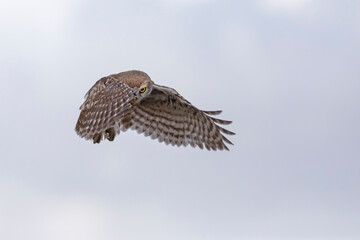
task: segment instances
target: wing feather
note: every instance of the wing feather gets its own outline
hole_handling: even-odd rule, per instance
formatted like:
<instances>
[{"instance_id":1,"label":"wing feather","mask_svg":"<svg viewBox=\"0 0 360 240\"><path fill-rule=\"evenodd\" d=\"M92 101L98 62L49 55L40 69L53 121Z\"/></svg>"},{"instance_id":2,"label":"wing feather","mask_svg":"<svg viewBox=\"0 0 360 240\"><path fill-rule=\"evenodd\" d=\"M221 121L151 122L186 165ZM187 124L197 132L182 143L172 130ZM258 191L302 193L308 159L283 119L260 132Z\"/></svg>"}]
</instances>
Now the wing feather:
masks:
<instances>
[{"instance_id":1,"label":"wing feather","mask_svg":"<svg viewBox=\"0 0 360 240\"><path fill-rule=\"evenodd\" d=\"M154 85L154 88L151 94L138 104L134 105L131 112L132 128L150 137L166 144L181 146L191 145L193 147L197 146L202 149L205 148L208 150L229 150L225 143L232 144L223 134L233 135L234 133L217 125L220 124L226 125L232 122L208 116L210 115L218 115L222 111L203 111L196 108L173 89L158 85Z\"/></svg>"},{"instance_id":2,"label":"wing feather","mask_svg":"<svg viewBox=\"0 0 360 240\"><path fill-rule=\"evenodd\" d=\"M81 110L79 118L76 125L75 130L80 137L84 137L86 139L92 139L96 142L100 142L103 137L107 137L109 140L113 140L115 133L119 133L120 123L121 120L126 113L132 106L131 102L134 97L134 91L123 82L108 76L110 77L105 77L96 82L94 86L87 92L85 101L80 108Z\"/></svg>"}]
</instances>

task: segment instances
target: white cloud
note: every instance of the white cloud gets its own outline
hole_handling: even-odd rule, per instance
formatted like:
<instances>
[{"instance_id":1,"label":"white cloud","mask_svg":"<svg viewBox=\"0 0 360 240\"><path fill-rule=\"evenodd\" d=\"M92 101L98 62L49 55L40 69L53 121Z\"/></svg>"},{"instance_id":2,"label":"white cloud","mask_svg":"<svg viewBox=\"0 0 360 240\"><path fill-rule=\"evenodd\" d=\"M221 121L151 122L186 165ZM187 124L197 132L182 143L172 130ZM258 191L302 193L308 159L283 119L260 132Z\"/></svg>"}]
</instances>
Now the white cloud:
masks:
<instances>
[{"instance_id":1,"label":"white cloud","mask_svg":"<svg viewBox=\"0 0 360 240\"><path fill-rule=\"evenodd\" d=\"M211 0L157 0L155 1L161 4L173 6L186 7L196 6L197 5L207 3L213 1Z\"/></svg>"},{"instance_id":2,"label":"white cloud","mask_svg":"<svg viewBox=\"0 0 360 240\"><path fill-rule=\"evenodd\" d=\"M39 209L42 211L35 218L35 229L40 235L46 239L100 239L107 231L106 223L108 218L107 213L102 205L88 199L68 199L70 200L52 201Z\"/></svg>"},{"instance_id":3,"label":"white cloud","mask_svg":"<svg viewBox=\"0 0 360 240\"><path fill-rule=\"evenodd\" d=\"M77 239L215 239L293 239L300 231L305 239L352 236L359 240L359 187L359 160L357 113L359 72L356 65L358 43L354 36L359 19L354 6L346 7L344 3L328 4L318 1L285 1L256 0L257 9L248 1L228 2L201 0L170 1L156 0L157 7L143 2L112 2L83 1L81 6L75 6L67 0L66 4L38 0L27 2L5 0L0 2L0 27L5 26L0 42L3 47L0 74L5 81L0 95L3 112L0 169L0 239ZM238 134L230 138L235 144L229 152L205 152L198 149L169 147L130 131L119 136L115 142L96 145L78 138L73 130L85 92L100 76L131 68L145 69L157 83L174 87L185 97L203 109L224 109L224 119L235 120L228 128ZM308 28L299 28L296 21L322 19L320 32L315 32L320 24L313 20Z\"/></svg>"},{"instance_id":4,"label":"white cloud","mask_svg":"<svg viewBox=\"0 0 360 240\"><path fill-rule=\"evenodd\" d=\"M0 207L1 214L0 219L0 225L4 227L0 234L1 239L82 239L99 239L103 236L107 229L106 224L108 209L102 204L96 201L85 198L69 198L53 197L43 193L32 190L21 184L8 181L6 184L1 184L0 198L2 199L2 207Z\"/></svg>"},{"instance_id":5,"label":"white cloud","mask_svg":"<svg viewBox=\"0 0 360 240\"><path fill-rule=\"evenodd\" d=\"M14 0L16 1L9 0L5 0L0 2L0 26L11 26L11 30L15 27L22 29L28 29L31 31L37 31L49 33L53 33L59 30L59 28L64 22L69 14L69 9L78 1L54 1L38 0L30 1Z\"/></svg>"},{"instance_id":6,"label":"white cloud","mask_svg":"<svg viewBox=\"0 0 360 240\"><path fill-rule=\"evenodd\" d=\"M314 5L314 1L312 0L263 0L259 1L259 6L267 13L273 15L297 15L300 13L308 12L309 9Z\"/></svg>"}]
</instances>

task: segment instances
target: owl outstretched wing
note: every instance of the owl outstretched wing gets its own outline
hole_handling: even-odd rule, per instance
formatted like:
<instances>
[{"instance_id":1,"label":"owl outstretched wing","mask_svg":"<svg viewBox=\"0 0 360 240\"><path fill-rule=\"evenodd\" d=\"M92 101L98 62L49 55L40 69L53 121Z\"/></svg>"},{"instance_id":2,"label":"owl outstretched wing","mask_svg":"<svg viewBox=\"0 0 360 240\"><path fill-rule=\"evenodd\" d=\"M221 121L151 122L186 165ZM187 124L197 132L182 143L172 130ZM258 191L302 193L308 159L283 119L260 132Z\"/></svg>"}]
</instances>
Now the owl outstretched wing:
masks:
<instances>
[{"instance_id":1,"label":"owl outstretched wing","mask_svg":"<svg viewBox=\"0 0 360 240\"><path fill-rule=\"evenodd\" d=\"M75 130L80 137L84 137L86 139L93 139L94 143L99 141L108 134L111 141L115 135L115 129L118 125L120 120L126 111L132 107L132 103L131 102L134 97L134 90L124 83L109 76L110 77L105 77L96 82L86 95L86 100L80 108L81 112L76 125Z\"/></svg>"},{"instance_id":2,"label":"owl outstretched wing","mask_svg":"<svg viewBox=\"0 0 360 240\"><path fill-rule=\"evenodd\" d=\"M225 143L232 144L223 134L233 135L236 134L219 126L221 124L226 125L232 122L215 118L211 115L218 115L222 111L203 111L198 109L189 102L173 89L164 86L154 85L154 88L150 95L143 99L141 103L134 105L131 111L127 124L140 133L144 133L146 137L149 136L153 139L157 139L161 142L168 144L180 146L185 146L189 145L203 149L204 147L209 150L229 150Z\"/></svg>"}]
</instances>

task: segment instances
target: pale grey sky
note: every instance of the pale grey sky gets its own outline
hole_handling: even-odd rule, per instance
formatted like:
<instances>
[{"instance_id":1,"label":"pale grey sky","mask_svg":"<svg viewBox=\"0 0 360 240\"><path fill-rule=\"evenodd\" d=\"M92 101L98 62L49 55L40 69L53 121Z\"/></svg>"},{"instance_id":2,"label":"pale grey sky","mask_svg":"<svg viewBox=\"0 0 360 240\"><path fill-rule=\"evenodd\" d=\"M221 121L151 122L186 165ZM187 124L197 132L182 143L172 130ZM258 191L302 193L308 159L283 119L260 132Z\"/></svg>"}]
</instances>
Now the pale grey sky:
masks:
<instances>
[{"instance_id":1,"label":"pale grey sky","mask_svg":"<svg viewBox=\"0 0 360 240\"><path fill-rule=\"evenodd\" d=\"M2 112L0 150L0 239L72 240L123 239L247 239L360 239L360 109L360 30L360 1L290 0L219 1L212 0L64 1L25 1L3 0L0 4L0 76L3 84L0 90L0 105ZM191 148L170 147L130 131L123 133L113 141L95 145L78 137L74 128L85 93L101 76L137 68L147 72L156 83L173 87L197 107L207 110L223 110L222 118L235 121L228 128L238 134L229 138L235 145L230 147L230 152L209 152Z\"/></svg>"}]
</instances>

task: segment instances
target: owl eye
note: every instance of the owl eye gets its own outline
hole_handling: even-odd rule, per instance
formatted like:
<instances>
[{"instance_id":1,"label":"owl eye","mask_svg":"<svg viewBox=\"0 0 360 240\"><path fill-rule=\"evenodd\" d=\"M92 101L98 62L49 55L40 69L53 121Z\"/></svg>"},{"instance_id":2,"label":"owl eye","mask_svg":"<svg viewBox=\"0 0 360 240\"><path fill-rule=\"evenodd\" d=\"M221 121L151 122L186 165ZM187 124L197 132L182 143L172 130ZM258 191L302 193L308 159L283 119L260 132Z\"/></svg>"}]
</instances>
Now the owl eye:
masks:
<instances>
[{"instance_id":1,"label":"owl eye","mask_svg":"<svg viewBox=\"0 0 360 240\"><path fill-rule=\"evenodd\" d=\"M146 87L143 88L139 90L140 93L144 93L146 91Z\"/></svg>"}]
</instances>

